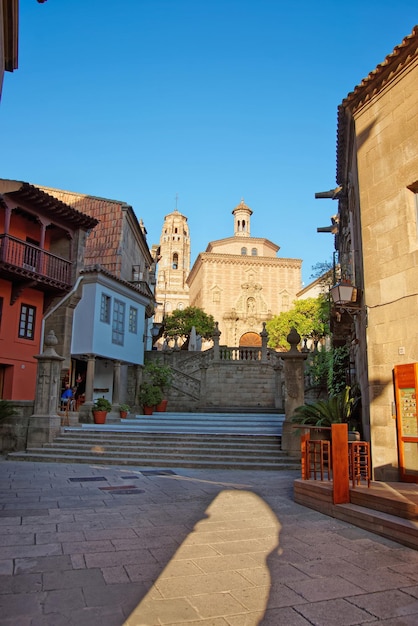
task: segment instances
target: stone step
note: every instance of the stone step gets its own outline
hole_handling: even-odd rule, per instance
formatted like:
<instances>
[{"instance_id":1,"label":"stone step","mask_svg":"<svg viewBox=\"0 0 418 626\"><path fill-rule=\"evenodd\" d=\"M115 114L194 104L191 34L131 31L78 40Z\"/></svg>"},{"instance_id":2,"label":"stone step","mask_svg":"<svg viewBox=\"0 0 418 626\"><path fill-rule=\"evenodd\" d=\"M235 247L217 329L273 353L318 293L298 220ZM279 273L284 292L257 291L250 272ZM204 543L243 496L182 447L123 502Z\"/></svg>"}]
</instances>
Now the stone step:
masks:
<instances>
[{"instance_id":1,"label":"stone step","mask_svg":"<svg viewBox=\"0 0 418 626\"><path fill-rule=\"evenodd\" d=\"M151 416L140 416L102 425L90 424L63 427L60 435L51 443L46 443L40 448L32 448L22 453L11 453L7 457L14 460L51 461L160 467L260 469L300 469L300 460L289 457L281 451L281 433L284 416L267 414L247 414L173 413L156 413Z\"/></svg>"},{"instance_id":2,"label":"stone step","mask_svg":"<svg viewBox=\"0 0 418 626\"><path fill-rule=\"evenodd\" d=\"M8 455L8 459L17 461L48 462L77 463L132 466L137 468L141 467L176 468L215 469L260 470L270 471L287 470L296 470L300 471L300 462L296 459L289 457L284 457L283 461L278 460L274 462L269 461L265 462L261 459L239 461L232 459L214 459L210 460L186 459L172 459L167 457L163 459L155 459L154 456L147 458L141 458L140 463L137 458L121 457L114 458L103 455L96 455L73 456L69 454L59 454L55 453L49 454L43 448L38 452L34 451L28 452L12 453Z\"/></svg>"}]
</instances>

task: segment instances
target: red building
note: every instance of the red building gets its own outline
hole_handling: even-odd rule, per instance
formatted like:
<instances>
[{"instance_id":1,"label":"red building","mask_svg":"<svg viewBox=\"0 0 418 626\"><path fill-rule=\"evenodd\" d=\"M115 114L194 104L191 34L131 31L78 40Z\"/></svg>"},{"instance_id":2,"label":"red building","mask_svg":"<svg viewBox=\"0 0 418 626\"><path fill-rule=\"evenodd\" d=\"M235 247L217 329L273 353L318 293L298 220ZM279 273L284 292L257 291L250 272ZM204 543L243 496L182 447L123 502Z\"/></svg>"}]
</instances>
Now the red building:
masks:
<instances>
[{"instance_id":1,"label":"red building","mask_svg":"<svg viewBox=\"0 0 418 626\"><path fill-rule=\"evenodd\" d=\"M43 329L43 319L49 308L70 292L83 265L83 256L86 234L99 222L94 218L90 217L46 193L39 188L24 182L0 179L0 398L14 400L33 400L35 393L37 360L33 357L42 351Z\"/></svg>"}]
</instances>

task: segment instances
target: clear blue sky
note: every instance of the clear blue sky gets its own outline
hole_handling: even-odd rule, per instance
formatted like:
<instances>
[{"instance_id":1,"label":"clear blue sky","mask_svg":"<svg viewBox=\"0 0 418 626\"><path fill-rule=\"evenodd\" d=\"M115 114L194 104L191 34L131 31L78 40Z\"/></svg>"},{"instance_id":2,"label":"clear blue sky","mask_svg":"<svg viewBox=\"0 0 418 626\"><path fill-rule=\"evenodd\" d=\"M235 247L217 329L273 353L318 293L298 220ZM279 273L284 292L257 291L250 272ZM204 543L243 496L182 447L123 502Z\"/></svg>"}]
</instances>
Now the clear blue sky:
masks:
<instances>
[{"instance_id":1,"label":"clear blue sky","mask_svg":"<svg viewBox=\"0 0 418 626\"><path fill-rule=\"evenodd\" d=\"M253 209L251 236L268 238L281 247L278 256L303 259L303 281L309 284L313 264L332 259L333 235L316 233L317 226L327 226L337 209L336 200L314 200L314 193L335 188L337 106L412 30L418 19L417 0L286 1L274 0L49 0L42 5L33 0L20 0L19 70L5 75L0 111L0 177L126 201L147 226L149 246L159 241L164 216L174 209L178 193L178 210L188 217L192 243L192 263L208 242L233 235L232 209L243 199Z\"/></svg>"}]
</instances>

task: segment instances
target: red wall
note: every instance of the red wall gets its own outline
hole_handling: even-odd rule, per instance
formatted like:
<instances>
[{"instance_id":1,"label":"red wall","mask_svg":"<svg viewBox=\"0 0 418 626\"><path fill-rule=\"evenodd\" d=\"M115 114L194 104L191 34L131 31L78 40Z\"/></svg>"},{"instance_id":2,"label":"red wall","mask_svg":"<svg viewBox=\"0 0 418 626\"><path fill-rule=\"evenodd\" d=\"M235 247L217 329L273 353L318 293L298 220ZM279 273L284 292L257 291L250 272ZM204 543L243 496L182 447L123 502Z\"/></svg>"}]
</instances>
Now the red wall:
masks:
<instances>
[{"instance_id":1,"label":"red wall","mask_svg":"<svg viewBox=\"0 0 418 626\"><path fill-rule=\"evenodd\" d=\"M25 288L20 296L13 305L10 305L11 283L0 278L0 295L3 299L3 306L0 324L0 366L4 366L4 381L2 393L3 399L18 400L34 400L36 384L37 361L33 356L40 353L40 343L43 314L43 305L44 297L42 292L33 289ZM36 307L34 340L19 338L18 333L20 313L22 303Z\"/></svg>"}]
</instances>

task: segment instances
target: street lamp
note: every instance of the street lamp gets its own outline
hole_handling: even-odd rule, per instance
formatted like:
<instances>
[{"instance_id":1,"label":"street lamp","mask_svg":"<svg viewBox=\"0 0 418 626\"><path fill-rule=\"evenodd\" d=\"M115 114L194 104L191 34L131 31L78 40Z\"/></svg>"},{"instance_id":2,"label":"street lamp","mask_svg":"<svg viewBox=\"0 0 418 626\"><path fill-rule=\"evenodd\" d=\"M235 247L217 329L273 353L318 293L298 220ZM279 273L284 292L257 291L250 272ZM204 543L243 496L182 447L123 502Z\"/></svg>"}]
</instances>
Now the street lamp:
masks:
<instances>
[{"instance_id":1,"label":"street lamp","mask_svg":"<svg viewBox=\"0 0 418 626\"><path fill-rule=\"evenodd\" d=\"M357 288L347 281L342 280L330 289L331 296L333 301L336 306L342 306L351 303L355 303L357 300Z\"/></svg>"}]
</instances>

